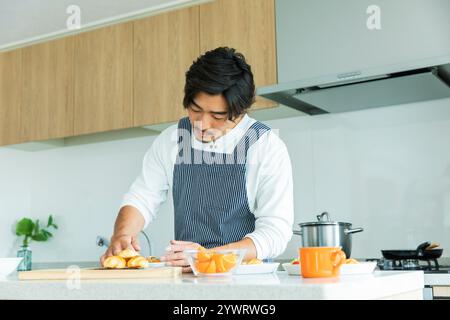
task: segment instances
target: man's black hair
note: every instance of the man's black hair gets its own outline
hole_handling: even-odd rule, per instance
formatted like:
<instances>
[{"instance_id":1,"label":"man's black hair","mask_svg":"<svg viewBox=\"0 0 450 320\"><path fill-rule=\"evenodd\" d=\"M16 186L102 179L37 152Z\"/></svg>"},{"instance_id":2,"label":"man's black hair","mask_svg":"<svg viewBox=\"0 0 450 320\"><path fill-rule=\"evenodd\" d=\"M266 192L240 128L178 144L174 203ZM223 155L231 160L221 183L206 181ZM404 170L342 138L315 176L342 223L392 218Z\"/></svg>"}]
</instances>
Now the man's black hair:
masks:
<instances>
[{"instance_id":1,"label":"man's black hair","mask_svg":"<svg viewBox=\"0 0 450 320\"><path fill-rule=\"evenodd\" d=\"M188 108L191 104L193 100L199 92L204 92L211 95L217 95L222 94L226 100L228 105L228 119L232 120L244 113L252 105L255 100L255 88L253 76L250 65L246 63L245 57L234 49L226 47L220 47L203 54L194 62L186 73L186 79L183 102L184 108Z\"/></svg>"}]
</instances>

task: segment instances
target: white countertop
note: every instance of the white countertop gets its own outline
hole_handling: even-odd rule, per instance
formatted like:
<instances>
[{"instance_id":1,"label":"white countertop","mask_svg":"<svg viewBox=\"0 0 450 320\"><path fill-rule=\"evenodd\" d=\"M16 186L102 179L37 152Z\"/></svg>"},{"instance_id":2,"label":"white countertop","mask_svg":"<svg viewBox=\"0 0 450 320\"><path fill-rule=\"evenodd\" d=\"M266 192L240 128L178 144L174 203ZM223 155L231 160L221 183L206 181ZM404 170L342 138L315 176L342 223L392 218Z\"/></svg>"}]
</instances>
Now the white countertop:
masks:
<instances>
[{"instance_id":1,"label":"white countertop","mask_svg":"<svg viewBox=\"0 0 450 320\"><path fill-rule=\"evenodd\" d=\"M450 286L450 273L425 273L424 276L424 281L425 285L430 286Z\"/></svg>"},{"instance_id":2,"label":"white countertop","mask_svg":"<svg viewBox=\"0 0 450 320\"><path fill-rule=\"evenodd\" d=\"M191 274L184 274L181 279L173 280L152 279L144 280L84 280L78 283L66 283L66 281L18 281L16 275L9 278L9 280L0 282L0 299L129 299L190 300L275 300L279 299L288 300L313 299L380 299L412 292L421 292L424 286L424 274L420 271L401 272L391 271L376 272L368 275L342 275L337 278L303 278L299 276L291 276L283 271L272 274L248 275L236 275L229 277L197 277ZM415 298L419 298L416 293Z\"/></svg>"}]
</instances>

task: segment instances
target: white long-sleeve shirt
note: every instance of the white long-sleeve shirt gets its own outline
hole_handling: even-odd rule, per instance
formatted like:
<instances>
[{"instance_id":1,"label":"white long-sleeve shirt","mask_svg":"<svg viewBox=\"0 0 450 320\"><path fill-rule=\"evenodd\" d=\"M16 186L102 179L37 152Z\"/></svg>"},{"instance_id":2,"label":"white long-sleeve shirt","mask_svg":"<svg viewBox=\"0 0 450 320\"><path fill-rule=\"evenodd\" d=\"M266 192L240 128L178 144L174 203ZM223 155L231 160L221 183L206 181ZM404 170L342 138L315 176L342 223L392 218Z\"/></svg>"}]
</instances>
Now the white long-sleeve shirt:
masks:
<instances>
[{"instance_id":1,"label":"white long-sleeve shirt","mask_svg":"<svg viewBox=\"0 0 450 320\"><path fill-rule=\"evenodd\" d=\"M274 258L282 253L285 249L292 236L292 229L294 214L292 169L287 147L274 130L262 135L248 150L246 168L246 188L249 207L255 218L255 230L244 237L251 238L255 245L258 259ZM160 206L167 198L167 194L173 183L173 172L178 150L177 139L177 123L167 128L156 138L144 157L142 171L124 196L121 207L128 205L136 208L143 216L145 220L145 228L156 216ZM235 147L247 130L256 120L246 115L238 124L224 135L213 142L205 143L198 141L192 134L192 148L219 153L232 153Z\"/></svg>"}]
</instances>

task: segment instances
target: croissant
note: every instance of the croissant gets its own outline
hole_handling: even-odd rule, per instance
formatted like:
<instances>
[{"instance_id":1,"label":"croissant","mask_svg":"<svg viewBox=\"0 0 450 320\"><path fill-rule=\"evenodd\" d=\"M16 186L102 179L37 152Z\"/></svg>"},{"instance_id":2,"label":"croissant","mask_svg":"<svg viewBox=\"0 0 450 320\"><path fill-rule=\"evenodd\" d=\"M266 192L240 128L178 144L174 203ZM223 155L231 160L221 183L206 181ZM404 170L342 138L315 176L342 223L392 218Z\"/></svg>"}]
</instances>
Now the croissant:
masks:
<instances>
[{"instance_id":1,"label":"croissant","mask_svg":"<svg viewBox=\"0 0 450 320\"><path fill-rule=\"evenodd\" d=\"M149 263L147 259L141 256L136 256L132 258L127 262L127 267L132 268L147 268L149 267Z\"/></svg>"},{"instance_id":2,"label":"croissant","mask_svg":"<svg viewBox=\"0 0 450 320\"><path fill-rule=\"evenodd\" d=\"M122 251L117 255L127 260L134 257L139 256L139 254L133 249L128 248Z\"/></svg>"},{"instance_id":3,"label":"croissant","mask_svg":"<svg viewBox=\"0 0 450 320\"><path fill-rule=\"evenodd\" d=\"M154 256L148 256L147 258L148 262L153 263L160 263L161 261L161 260Z\"/></svg>"},{"instance_id":4,"label":"croissant","mask_svg":"<svg viewBox=\"0 0 450 320\"><path fill-rule=\"evenodd\" d=\"M103 264L104 267L108 268L121 269L126 267L126 261L123 257L117 256L111 256L107 258L106 258Z\"/></svg>"}]
</instances>

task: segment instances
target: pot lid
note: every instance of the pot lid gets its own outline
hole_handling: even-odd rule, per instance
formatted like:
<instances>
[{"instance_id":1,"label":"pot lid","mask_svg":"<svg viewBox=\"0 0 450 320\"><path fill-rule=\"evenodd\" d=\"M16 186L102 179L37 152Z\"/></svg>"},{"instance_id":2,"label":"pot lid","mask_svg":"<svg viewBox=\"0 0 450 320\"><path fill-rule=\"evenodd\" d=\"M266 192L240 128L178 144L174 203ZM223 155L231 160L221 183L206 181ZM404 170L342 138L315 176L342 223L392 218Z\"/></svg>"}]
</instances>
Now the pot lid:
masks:
<instances>
[{"instance_id":1,"label":"pot lid","mask_svg":"<svg viewBox=\"0 0 450 320\"><path fill-rule=\"evenodd\" d=\"M351 223L343 222L330 221L329 215L327 212L323 212L321 215L317 215L318 222L312 222L300 223L299 226L310 226L329 225L336 225L347 226L351 226Z\"/></svg>"},{"instance_id":2,"label":"pot lid","mask_svg":"<svg viewBox=\"0 0 450 320\"><path fill-rule=\"evenodd\" d=\"M300 223L299 226L312 226L329 225L335 225L350 226L351 224L352 223L342 222L337 222L330 221L326 222L312 222Z\"/></svg>"}]
</instances>

